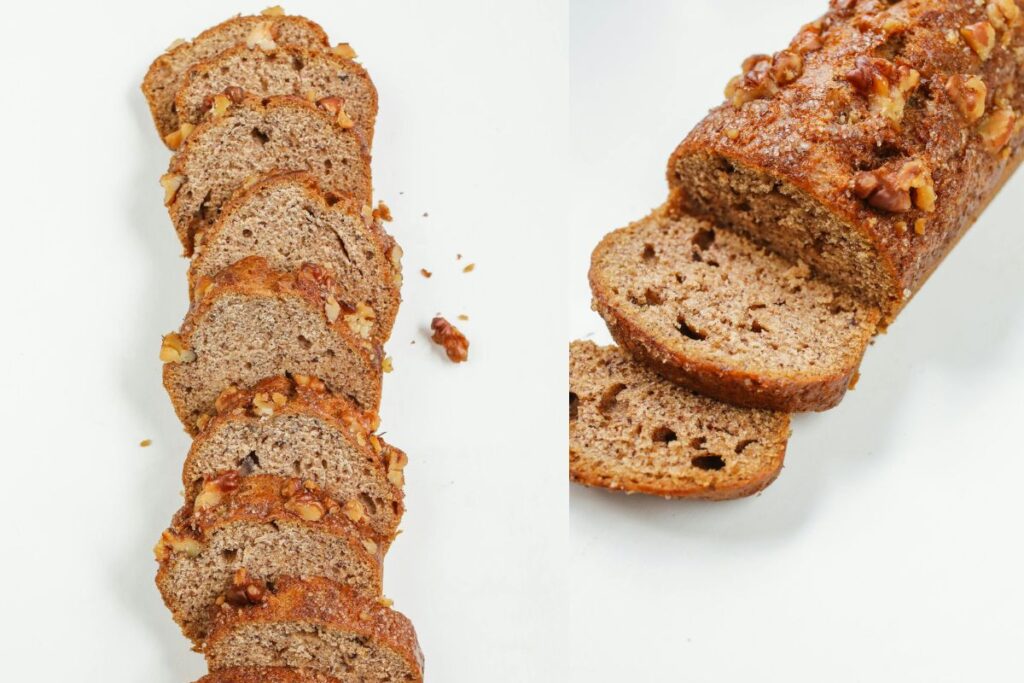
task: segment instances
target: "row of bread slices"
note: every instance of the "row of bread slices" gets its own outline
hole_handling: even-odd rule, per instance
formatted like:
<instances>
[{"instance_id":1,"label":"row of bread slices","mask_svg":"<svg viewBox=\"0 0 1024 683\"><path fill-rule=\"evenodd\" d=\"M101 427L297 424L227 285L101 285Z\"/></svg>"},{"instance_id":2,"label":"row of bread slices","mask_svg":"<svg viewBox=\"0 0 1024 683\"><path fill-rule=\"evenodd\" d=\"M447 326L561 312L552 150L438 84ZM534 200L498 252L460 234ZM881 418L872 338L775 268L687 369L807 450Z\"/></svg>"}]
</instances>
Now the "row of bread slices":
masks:
<instances>
[{"instance_id":1,"label":"row of bread slices","mask_svg":"<svg viewBox=\"0 0 1024 683\"><path fill-rule=\"evenodd\" d=\"M163 181L169 213L191 263L187 274L191 305L180 330L163 338L164 382L178 416L194 439L182 471L186 502L156 545L158 587L179 626L206 658L212 673L203 681L422 681L422 658L412 625L382 595L382 562L402 517L405 454L376 436L384 357L381 344L388 339L400 302L401 250L380 225L389 218L386 208L371 209L370 144L376 111L376 91L347 44L330 50L323 30L311 21L272 9L258 16L239 16L175 46L153 63L143 85L160 134L175 152Z\"/></svg>"}]
</instances>

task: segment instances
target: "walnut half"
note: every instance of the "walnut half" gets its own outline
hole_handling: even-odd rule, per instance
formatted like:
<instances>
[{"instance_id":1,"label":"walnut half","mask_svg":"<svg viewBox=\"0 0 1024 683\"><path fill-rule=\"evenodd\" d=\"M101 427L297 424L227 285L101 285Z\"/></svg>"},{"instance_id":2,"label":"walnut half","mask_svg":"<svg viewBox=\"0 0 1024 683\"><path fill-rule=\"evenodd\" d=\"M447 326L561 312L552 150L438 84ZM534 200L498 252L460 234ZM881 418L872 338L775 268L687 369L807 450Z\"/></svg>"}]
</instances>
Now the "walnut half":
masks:
<instances>
[{"instance_id":1,"label":"walnut half","mask_svg":"<svg viewBox=\"0 0 1024 683\"><path fill-rule=\"evenodd\" d=\"M874 208L893 213L905 213L913 207L929 213L934 211L936 196L930 171L920 159L913 159L902 164L899 168L886 172L880 169L862 172L855 177L853 189L854 194Z\"/></svg>"}]
</instances>

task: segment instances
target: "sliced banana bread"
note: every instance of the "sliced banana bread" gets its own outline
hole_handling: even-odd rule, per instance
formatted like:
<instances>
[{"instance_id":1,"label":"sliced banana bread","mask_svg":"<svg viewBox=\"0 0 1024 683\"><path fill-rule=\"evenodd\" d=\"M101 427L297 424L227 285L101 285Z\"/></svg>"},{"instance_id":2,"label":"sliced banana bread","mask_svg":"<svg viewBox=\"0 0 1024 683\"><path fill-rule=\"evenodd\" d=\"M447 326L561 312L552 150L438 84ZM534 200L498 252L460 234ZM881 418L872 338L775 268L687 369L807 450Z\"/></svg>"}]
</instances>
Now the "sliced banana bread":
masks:
<instances>
[{"instance_id":1,"label":"sliced banana bread","mask_svg":"<svg viewBox=\"0 0 1024 683\"><path fill-rule=\"evenodd\" d=\"M354 61L321 49L311 50L295 46L280 46L267 51L241 45L219 54L209 60L194 64L187 72L175 99L175 107L181 121L196 125L212 106L212 96L234 86L258 96L291 95L317 100L327 97L340 98L338 115L360 129L369 146L372 142L377 108L377 93L367 71Z\"/></svg>"},{"instance_id":2,"label":"sliced banana bread","mask_svg":"<svg viewBox=\"0 0 1024 683\"><path fill-rule=\"evenodd\" d=\"M423 680L423 661L413 625L405 616L385 606L389 601L358 596L348 588L322 578L312 578L307 580L283 579L277 580L260 603L218 613L214 628L202 647L211 671L232 667L267 667L282 666L315 670L345 681L391 681L418 682Z\"/></svg>"},{"instance_id":3,"label":"sliced banana bread","mask_svg":"<svg viewBox=\"0 0 1024 683\"><path fill-rule=\"evenodd\" d=\"M155 580L165 602L185 635L197 643L206 636L214 613L226 604L236 606L259 598L266 585L283 575L322 576L352 587L355 593L374 598L381 594L381 562L384 548L370 528L360 503L341 505L313 482L265 475L244 476L236 469L202 481L197 495L181 509L154 549L160 566ZM227 601L216 604L220 595Z\"/></svg>"},{"instance_id":4,"label":"sliced banana bread","mask_svg":"<svg viewBox=\"0 0 1024 683\"><path fill-rule=\"evenodd\" d=\"M860 305L850 297L811 277L805 265L792 265L739 236L688 216L675 219L660 209L647 218L606 235L593 253L590 275L594 308L601 314L617 342L661 374L704 395L737 405L789 412L827 409L841 401L880 318L877 310Z\"/></svg>"},{"instance_id":5,"label":"sliced banana bread","mask_svg":"<svg viewBox=\"0 0 1024 683\"><path fill-rule=\"evenodd\" d=\"M207 60L228 49L238 45L251 47L277 45L296 45L312 49L327 49L328 37L321 27L308 19L297 16L282 16L268 9L269 14L254 16L237 16L203 32L191 42L177 41L153 62L143 79L142 90L148 102L155 125L161 137L172 147L177 145L167 140L178 132L180 124L175 107L174 98L189 67L196 63Z\"/></svg>"},{"instance_id":6,"label":"sliced banana bread","mask_svg":"<svg viewBox=\"0 0 1024 683\"><path fill-rule=\"evenodd\" d=\"M569 407L569 477L578 483L633 493L704 499L730 499L754 494L773 482L782 468L789 432L789 414L735 407L693 393L662 378L614 346L600 347L589 341L575 341L570 344Z\"/></svg>"},{"instance_id":7,"label":"sliced banana bread","mask_svg":"<svg viewBox=\"0 0 1024 683\"><path fill-rule=\"evenodd\" d=\"M317 375L331 391L351 397L363 410L376 411L379 404L381 384L381 349L351 330L365 323L363 312L343 309L339 301L340 293L328 273L317 265L306 265L287 273L271 270L264 259L251 256L225 270L196 290L196 296L179 332L164 337L160 355L164 363L164 383L176 411L188 431L194 431L199 419L214 412L216 398L228 387L246 388L267 377L286 374Z\"/></svg>"},{"instance_id":8,"label":"sliced banana bread","mask_svg":"<svg viewBox=\"0 0 1024 683\"><path fill-rule=\"evenodd\" d=\"M197 681L195 683L343 683L337 679L309 669L300 670L281 667L234 667L210 673Z\"/></svg>"},{"instance_id":9,"label":"sliced banana bread","mask_svg":"<svg viewBox=\"0 0 1024 683\"><path fill-rule=\"evenodd\" d=\"M367 307L375 313L370 337L381 343L389 336L400 303L401 267L401 249L383 229L368 207L345 195L323 192L313 176L303 171L272 175L238 191L224 206L216 222L204 233L202 244L195 249L189 270L190 292L203 277L210 277L250 254L264 257L271 268L281 271L294 270L304 263L316 263L327 269L343 291L347 308Z\"/></svg>"},{"instance_id":10,"label":"sliced banana bread","mask_svg":"<svg viewBox=\"0 0 1024 683\"><path fill-rule=\"evenodd\" d=\"M285 96L260 99L233 88L227 94L216 95L213 108L202 123L185 139L171 160L168 172L161 179L170 216L187 255L191 255L197 236L215 222L224 203L241 187L271 172L304 170L314 174L325 188L350 193L357 202L369 204L372 192L370 158L360 132L354 127L342 127L323 101L318 105L301 98Z\"/></svg>"},{"instance_id":11,"label":"sliced banana bread","mask_svg":"<svg viewBox=\"0 0 1024 683\"><path fill-rule=\"evenodd\" d=\"M375 415L361 411L349 400L329 392L319 378L297 375L292 378L276 377L263 380L250 389L225 392L215 403L215 414L203 417L183 467L183 487L189 499L198 495L203 480L218 472L239 469L245 474L291 476L315 482L344 506L360 510L385 549L395 534L403 513L404 468L408 462L405 453L373 434L378 421Z\"/></svg>"}]
</instances>

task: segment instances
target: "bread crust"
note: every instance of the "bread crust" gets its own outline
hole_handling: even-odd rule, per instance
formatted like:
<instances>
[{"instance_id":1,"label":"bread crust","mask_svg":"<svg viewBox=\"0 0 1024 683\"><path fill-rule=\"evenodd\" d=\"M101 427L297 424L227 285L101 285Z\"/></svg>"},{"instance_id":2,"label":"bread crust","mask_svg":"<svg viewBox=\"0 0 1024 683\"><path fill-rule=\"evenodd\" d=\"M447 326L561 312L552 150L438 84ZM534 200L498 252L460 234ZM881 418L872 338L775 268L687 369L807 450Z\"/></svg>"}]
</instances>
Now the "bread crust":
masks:
<instances>
[{"instance_id":1,"label":"bread crust","mask_svg":"<svg viewBox=\"0 0 1024 683\"><path fill-rule=\"evenodd\" d=\"M736 366L728 366L689 356L666 347L651 332L614 305L611 294L604 286L598 263L617 235L613 232L606 235L594 250L589 275L594 308L604 320L614 340L640 361L661 375L693 391L732 405L785 412L823 411L835 406L840 402L857 370L870 338L866 336L858 353L837 373L815 373L809 370L801 373L779 373L767 368L756 373ZM631 224L626 229L654 220L663 221L671 219L666 207L661 207L646 218Z\"/></svg>"},{"instance_id":2,"label":"bread crust","mask_svg":"<svg viewBox=\"0 0 1024 683\"><path fill-rule=\"evenodd\" d=\"M1019 163L1024 153L1024 125L1020 124L1024 103L1024 24L1019 17L1000 26L998 3L967 0L924 0L880 8L877 2L837 2L823 18L806 26L788 50L802 54L803 74L771 95L738 105L728 102L711 111L684 140L669 159L668 178L676 207L767 240L771 249L779 245L750 222L739 223L716 212L713 198L698 199L690 190L694 180L683 167L689 158L725 164L773 179L786 195L799 195L816 208L805 220L813 222L823 215L836 220L844 233L869 246L879 274L870 280L880 293L874 293L810 262L818 274L883 308L883 324L889 324L972 224ZM862 172L894 168L908 161L922 161L935 186L934 210L916 204L908 210L886 211L859 197L854 188ZM888 118L852 85L859 58L883 59L919 73L921 84L908 92L906 106ZM948 80L957 75L979 77L988 90L983 119L973 121L962 110ZM1016 125L1007 143L990 148L980 132L988 117L998 111L1015 111ZM964 40L962 29L983 23L994 29L994 48L985 59ZM805 50L809 30L816 35L820 48ZM851 110L857 112L858 121L844 119ZM918 219L923 219L923 230L914 230Z\"/></svg>"},{"instance_id":3,"label":"bread crust","mask_svg":"<svg viewBox=\"0 0 1024 683\"><path fill-rule=\"evenodd\" d=\"M249 668L245 667L234 667L210 673L195 682L198 683L341 683L338 679L311 670L297 670L280 667Z\"/></svg>"},{"instance_id":4,"label":"bread crust","mask_svg":"<svg viewBox=\"0 0 1024 683\"><path fill-rule=\"evenodd\" d=\"M263 604L223 611L217 617L215 625L203 647L212 670L216 670L217 664L209 652L234 630L242 626L294 622L313 624L333 630L354 633L379 646L395 652L419 675L413 680L422 681L423 658L412 623L402 614L382 605L379 600L371 600L353 593L350 589L323 578L314 577L305 580L282 578L275 582L274 589Z\"/></svg>"},{"instance_id":5,"label":"bread crust","mask_svg":"<svg viewBox=\"0 0 1024 683\"><path fill-rule=\"evenodd\" d=\"M191 336L220 298L233 295L244 297L299 297L321 316L326 327L346 341L346 345L361 357L361 362L368 371L364 379L371 385L372 405L361 406L365 410L375 413L380 403L382 350L380 346L353 334L341 314L332 323L324 309L330 299L336 299L341 294L327 272L318 266L307 264L292 272L280 272L270 269L264 258L252 256L234 264L203 284L202 295L193 301L178 334L185 348L191 348ZM173 387L174 373L179 369L180 363L167 362L163 369L164 383L179 418L189 433L195 433L196 425L183 396L179 396Z\"/></svg>"},{"instance_id":6,"label":"bread crust","mask_svg":"<svg viewBox=\"0 0 1024 683\"><path fill-rule=\"evenodd\" d=\"M282 24L292 24L305 30L327 49L329 45L328 36L318 24L304 17L291 15L280 16L250 15L233 17L202 32L192 40L174 44L152 62L144 77L141 88L149 107L154 124L161 138L167 145L166 136L178 130L181 123L171 107L178 89L175 85L167 89L165 94L158 85L163 80L175 81L179 84L184 73L190 65L207 58L205 46L230 33L242 33L261 23L270 22L272 34L279 33Z\"/></svg>"}]
</instances>

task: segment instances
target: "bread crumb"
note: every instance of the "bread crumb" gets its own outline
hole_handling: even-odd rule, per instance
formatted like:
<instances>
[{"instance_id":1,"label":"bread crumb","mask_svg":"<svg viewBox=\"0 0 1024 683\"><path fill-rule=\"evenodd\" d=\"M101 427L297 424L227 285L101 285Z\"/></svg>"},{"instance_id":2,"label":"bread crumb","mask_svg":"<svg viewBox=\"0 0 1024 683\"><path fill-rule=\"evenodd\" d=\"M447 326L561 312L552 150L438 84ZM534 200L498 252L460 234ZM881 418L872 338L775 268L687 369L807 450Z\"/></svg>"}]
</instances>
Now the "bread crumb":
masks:
<instances>
[{"instance_id":1,"label":"bread crumb","mask_svg":"<svg viewBox=\"0 0 1024 683\"><path fill-rule=\"evenodd\" d=\"M469 316L465 314L459 314L456 318L462 321L467 321L469 320Z\"/></svg>"},{"instance_id":2,"label":"bread crumb","mask_svg":"<svg viewBox=\"0 0 1024 683\"><path fill-rule=\"evenodd\" d=\"M456 258L456 260L460 260L462 259L462 255L461 253L457 253Z\"/></svg>"},{"instance_id":3,"label":"bread crumb","mask_svg":"<svg viewBox=\"0 0 1024 683\"><path fill-rule=\"evenodd\" d=\"M475 263L470 263L463 268L463 273L468 273L472 272L475 268Z\"/></svg>"},{"instance_id":4,"label":"bread crumb","mask_svg":"<svg viewBox=\"0 0 1024 683\"><path fill-rule=\"evenodd\" d=\"M391 356L386 356L382 362L382 369L384 373L391 373L393 370L393 362Z\"/></svg>"},{"instance_id":5,"label":"bread crumb","mask_svg":"<svg viewBox=\"0 0 1024 683\"><path fill-rule=\"evenodd\" d=\"M432 272L424 268L421 268L420 271L424 278L429 278L432 276Z\"/></svg>"},{"instance_id":6,"label":"bread crumb","mask_svg":"<svg viewBox=\"0 0 1024 683\"><path fill-rule=\"evenodd\" d=\"M429 213L427 212L425 212L421 215L425 218L429 217Z\"/></svg>"},{"instance_id":7,"label":"bread crumb","mask_svg":"<svg viewBox=\"0 0 1024 683\"><path fill-rule=\"evenodd\" d=\"M856 386L859 381L861 374L858 368L854 373L851 378L848 385L848 390L852 391L855 390Z\"/></svg>"},{"instance_id":8,"label":"bread crumb","mask_svg":"<svg viewBox=\"0 0 1024 683\"><path fill-rule=\"evenodd\" d=\"M926 221L923 217L916 220L914 226L915 233L919 235L925 235L925 229Z\"/></svg>"},{"instance_id":9,"label":"bread crumb","mask_svg":"<svg viewBox=\"0 0 1024 683\"><path fill-rule=\"evenodd\" d=\"M145 439L141 441L140 440L139 446L144 448L148 447L152 444L152 440L150 439Z\"/></svg>"}]
</instances>

